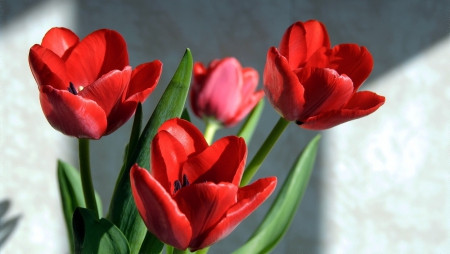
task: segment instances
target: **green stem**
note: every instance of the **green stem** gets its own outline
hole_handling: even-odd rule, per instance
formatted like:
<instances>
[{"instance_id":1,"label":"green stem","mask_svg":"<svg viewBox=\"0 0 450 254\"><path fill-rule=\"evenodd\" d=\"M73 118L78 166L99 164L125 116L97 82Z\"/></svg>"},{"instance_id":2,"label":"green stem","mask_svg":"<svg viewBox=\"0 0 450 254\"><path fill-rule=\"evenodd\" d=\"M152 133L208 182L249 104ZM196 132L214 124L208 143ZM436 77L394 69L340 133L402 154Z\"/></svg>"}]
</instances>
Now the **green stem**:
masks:
<instances>
[{"instance_id":1,"label":"green stem","mask_svg":"<svg viewBox=\"0 0 450 254\"><path fill-rule=\"evenodd\" d=\"M210 247L207 247L203 249L197 251L196 254L207 254L207 252L208 252Z\"/></svg>"},{"instance_id":2,"label":"green stem","mask_svg":"<svg viewBox=\"0 0 450 254\"><path fill-rule=\"evenodd\" d=\"M189 249L184 250L176 249L178 248L173 248L173 252L171 253L176 254L184 254L191 253L187 250Z\"/></svg>"},{"instance_id":3,"label":"green stem","mask_svg":"<svg viewBox=\"0 0 450 254\"><path fill-rule=\"evenodd\" d=\"M79 153L80 173L84 198L85 198L86 208L90 209L98 214L98 211L95 196L95 192L93 186L90 167L89 144L89 139L79 139Z\"/></svg>"},{"instance_id":4,"label":"green stem","mask_svg":"<svg viewBox=\"0 0 450 254\"><path fill-rule=\"evenodd\" d=\"M286 128L290 122L286 120L282 117L280 118L260 148L251 161L248 165L243 175L240 185L244 186L248 184L263 162L266 157L269 153L276 142Z\"/></svg>"},{"instance_id":5,"label":"green stem","mask_svg":"<svg viewBox=\"0 0 450 254\"><path fill-rule=\"evenodd\" d=\"M166 244L166 254L173 254L174 247L170 245Z\"/></svg>"},{"instance_id":6,"label":"green stem","mask_svg":"<svg viewBox=\"0 0 450 254\"><path fill-rule=\"evenodd\" d=\"M206 126L204 134L205 139L208 143L210 146L212 142L216 131L220 128L220 124L217 122L213 120L205 120Z\"/></svg>"}]
</instances>

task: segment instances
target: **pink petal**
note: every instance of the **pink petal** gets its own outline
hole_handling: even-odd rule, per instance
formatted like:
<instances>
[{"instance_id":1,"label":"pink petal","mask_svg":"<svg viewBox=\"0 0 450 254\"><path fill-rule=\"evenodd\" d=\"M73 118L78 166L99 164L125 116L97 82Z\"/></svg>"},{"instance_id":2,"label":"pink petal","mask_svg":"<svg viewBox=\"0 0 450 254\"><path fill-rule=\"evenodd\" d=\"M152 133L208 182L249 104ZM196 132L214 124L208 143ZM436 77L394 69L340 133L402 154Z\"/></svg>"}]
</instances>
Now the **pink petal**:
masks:
<instances>
[{"instance_id":1,"label":"pink petal","mask_svg":"<svg viewBox=\"0 0 450 254\"><path fill-rule=\"evenodd\" d=\"M229 235L239 224L243 220L254 211L266 200L275 189L277 181L275 177L271 177L267 178L261 179L248 186L239 189L237 203L228 210L225 215L217 225L204 233L202 237L203 241L193 246L191 245L193 251L204 248L211 245Z\"/></svg>"},{"instance_id":2,"label":"pink petal","mask_svg":"<svg viewBox=\"0 0 450 254\"><path fill-rule=\"evenodd\" d=\"M62 59L66 60L75 46L79 43L79 39L77 35L69 29L61 27L56 27L49 30L45 35L42 41L41 45L46 48L52 51Z\"/></svg>"},{"instance_id":3,"label":"pink petal","mask_svg":"<svg viewBox=\"0 0 450 254\"><path fill-rule=\"evenodd\" d=\"M158 130L158 132L165 131L169 132L173 136L182 144L187 155L188 156L192 156L202 151L208 147L208 143L205 140L202 133L198 130L196 126L185 120L177 118L174 118L167 121L163 124L161 126Z\"/></svg>"},{"instance_id":4,"label":"pink petal","mask_svg":"<svg viewBox=\"0 0 450 254\"><path fill-rule=\"evenodd\" d=\"M264 71L264 91L269 101L276 111L282 115L287 121L295 121L298 115L302 112L305 102L303 97L304 95L304 89L297 77L291 69L285 57L279 54L277 48L271 47L268 52L267 59Z\"/></svg>"},{"instance_id":5,"label":"pink petal","mask_svg":"<svg viewBox=\"0 0 450 254\"><path fill-rule=\"evenodd\" d=\"M50 124L56 129L67 135L82 138L99 139L105 131L107 125L106 116L102 108L93 101L72 94L68 91L55 89L50 86L42 86L40 94L40 101L43 112Z\"/></svg>"},{"instance_id":6,"label":"pink petal","mask_svg":"<svg viewBox=\"0 0 450 254\"><path fill-rule=\"evenodd\" d=\"M220 139L207 148L202 152L189 158L184 165L182 170L182 174L186 174L190 183L212 182L217 184L221 182L227 182L232 183L235 185L239 185L240 181L245 165L247 153L247 150L244 139L234 136L229 136Z\"/></svg>"},{"instance_id":7,"label":"pink petal","mask_svg":"<svg viewBox=\"0 0 450 254\"><path fill-rule=\"evenodd\" d=\"M227 183L222 183L217 185L209 182L204 183L194 184L183 188L173 197L181 211L185 214L189 221L192 228L192 238L188 246L195 249L204 239L204 233L208 231L218 223L223 217L228 209L236 203L238 187L235 185Z\"/></svg>"},{"instance_id":8,"label":"pink petal","mask_svg":"<svg viewBox=\"0 0 450 254\"><path fill-rule=\"evenodd\" d=\"M213 69L210 69L205 80L201 91L198 92L196 100L197 108L202 112L202 116L213 116L221 122L224 122L235 114L242 100L241 91L243 85L242 68L239 62L234 58L225 58L218 63Z\"/></svg>"},{"instance_id":9,"label":"pink petal","mask_svg":"<svg viewBox=\"0 0 450 254\"><path fill-rule=\"evenodd\" d=\"M163 242L179 249L186 249L192 236L192 231L190 223L185 215L180 210L177 204L161 185L144 169L135 164L132 168L130 174L130 178L133 196L137 207L141 216L150 232L156 236Z\"/></svg>"},{"instance_id":10,"label":"pink petal","mask_svg":"<svg viewBox=\"0 0 450 254\"><path fill-rule=\"evenodd\" d=\"M297 117L297 121L303 122L307 118L327 111L341 108L348 101L352 94L353 90L353 85L351 79L344 75L340 76L337 72L331 69L313 68L302 68L304 69L299 69L297 75L305 90L304 97L305 102L303 111Z\"/></svg>"},{"instance_id":11,"label":"pink petal","mask_svg":"<svg viewBox=\"0 0 450 254\"><path fill-rule=\"evenodd\" d=\"M126 44L123 38L120 34L113 30L101 29L90 34L77 45L67 59L66 64L68 72L71 82L73 82L75 86L81 86L86 87L105 74L113 70L122 70L124 67L129 65Z\"/></svg>"},{"instance_id":12,"label":"pink petal","mask_svg":"<svg viewBox=\"0 0 450 254\"><path fill-rule=\"evenodd\" d=\"M224 125L227 127L232 127L239 123L240 121L246 117L249 113L259 102L264 96L264 92L265 91L261 90L256 92L253 94L245 96L246 100L242 103L241 102L241 106L234 117L225 122Z\"/></svg>"},{"instance_id":13,"label":"pink petal","mask_svg":"<svg viewBox=\"0 0 450 254\"><path fill-rule=\"evenodd\" d=\"M353 120L369 115L375 111L385 103L385 97L376 94L372 92L366 91L362 91L354 94L347 104L340 110L332 110L307 119L306 122L301 125L302 128L314 130L320 130L327 129L348 121Z\"/></svg>"}]
</instances>

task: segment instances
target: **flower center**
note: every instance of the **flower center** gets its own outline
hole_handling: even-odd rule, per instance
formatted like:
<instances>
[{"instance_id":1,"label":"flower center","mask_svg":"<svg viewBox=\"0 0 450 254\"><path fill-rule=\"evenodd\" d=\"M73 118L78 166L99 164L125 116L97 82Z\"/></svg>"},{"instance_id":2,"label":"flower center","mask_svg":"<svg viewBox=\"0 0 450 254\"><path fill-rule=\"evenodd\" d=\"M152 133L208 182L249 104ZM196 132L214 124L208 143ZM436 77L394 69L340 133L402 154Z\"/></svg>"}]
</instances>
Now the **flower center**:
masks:
<instances>
[{"instance_id":1,"label":"flower center","mask_svg":"<svg viewBox=\"0 0 450 254\"><path fill-rule=\"evenodd\" d=\"M73 94L76 95L77 95L78 92L79 91L81 91L85 88L83 86L79 86L78 89L78 90L77 92L77 90L72 82L69 82L69 84L68 91Z\"/></svg>"},{"instance_id":2,"label":"flower center","mask_svg":"<svg viewBox=\"0 0 450 254\"><path fill-rule=\"evenodd\" d=\"M189 186L190 184L186 175L187 174L183 174L183 180L182 178L183 183L182 184L179 180L175 180L174 183L174 191L173 195L174 194L178 191L183 187Z\"/></svg>"}]
</instances>

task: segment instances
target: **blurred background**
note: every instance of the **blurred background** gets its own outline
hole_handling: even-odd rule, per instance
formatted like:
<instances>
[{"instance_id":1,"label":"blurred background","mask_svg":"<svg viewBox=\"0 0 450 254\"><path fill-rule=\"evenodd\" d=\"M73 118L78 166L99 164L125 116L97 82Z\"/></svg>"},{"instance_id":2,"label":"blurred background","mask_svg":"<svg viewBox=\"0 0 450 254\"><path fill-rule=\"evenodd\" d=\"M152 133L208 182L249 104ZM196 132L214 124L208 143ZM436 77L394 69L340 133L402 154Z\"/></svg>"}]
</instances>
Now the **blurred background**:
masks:
<instances>
[{"instance_id":1,"label":"blurred background","mask_svg":"<svg viewBox=\"0 0 450 254\"><path fill-rule=\"evenodd\" d=\"M77 166L77 139L67 137L52 129L41 112L37 88L27 62L29 48L40 41L50 27L61 26L70 28L82 38L96 29L109 28L119 31L127 42L132 67L158 58L164 64L162 77L157 88L144 105L144 112L147 120L173 74L186 48L190 48L196 61L207 63L213 59L234 56L245 66L255 67L262 75L268 47L278 45L284 31L294 22L316 19L326 24L332 45L349 42L366 46L373 55L375 66L371 76L360 89L373 91L386 97L386 104L372 115L322 132L320 148L311 181L292 225L273 253L446 253L450 248L450 83L450 1L391 0L369 1L346 0L260 1L175 1L116 0L104 1L70 0L51 1L37 0L2 0L0 4L0 105L0 253L69 253L56 179L56 162L58 158ZM106 211L120 168L124 146L129 138L130 122L113 134L91 143L91 160L95 187L101 196ZM255 178L277 175L281 184L297 155L317 132L304 130L292 123L282 136ZM272 198L239 226L231 235L213 247L209 253L230 253L244 243L265 215ZM262 119L249 146L249 158L253 156L278 119L278 115L267 102ZM237 133L237 128L217 132L216 137ZM203 130L204 124L195 118L193 122Z\"/></svg>"}]
</instances>

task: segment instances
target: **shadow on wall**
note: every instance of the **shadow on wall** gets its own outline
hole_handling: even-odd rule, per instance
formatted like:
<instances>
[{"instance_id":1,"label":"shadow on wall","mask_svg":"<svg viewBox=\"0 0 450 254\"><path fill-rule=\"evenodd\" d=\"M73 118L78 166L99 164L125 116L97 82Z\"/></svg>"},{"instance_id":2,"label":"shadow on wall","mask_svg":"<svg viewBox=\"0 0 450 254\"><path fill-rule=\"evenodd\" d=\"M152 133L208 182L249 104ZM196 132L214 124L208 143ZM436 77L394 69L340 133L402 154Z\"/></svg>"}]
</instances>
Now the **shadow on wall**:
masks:
<instances>
[{"instance_id":1,"label":"shadow on wall","mask_svg":"<svg viewBox=\"0 0 450 254\"><path fill-rule=\"evenodd\" d=\"M389 0L373 1L346 0L337 2L332 0L279 2L273 1L234 1L220 2L200 1L192 2L182 1L150 2L142 0L126 1L96 1L78 0L78 28L77 33L82 37L97 29L106 27L119 31L127 40L131 64L135 66L159 58L165 65L159 85L144 106L144 118L148 119L158 100L173 74L186 47L190 48L196 61L208 62L216 57L235 56L245 66L251 66L257 69L262 77L267 49L271 46L277 46L285 29L297 20L318 19L326 25L333 45L350 42L366 46L374 57L375 66L369 81L378 77L445 37L448 32L448 19L449 1ZM321 237L321 188L324 176L322 172L324 146L320 148L312 178L294 222L287 235L274 252L279 253L319 253L324 240ZM132 125L128 123L112 135L91 143L91 150L94 185L102 197L106 212L121 164L123 149ZM317 133L303 130L292 124L285 132L255 178L276 174L282 184L291 165L300 151ZM221 252L231 252L244 242L263 217L273 199L270 199L225 240L217 244L213 250ZM249 147L249 159L253 156L279 117L267 102L262 120ZM28 0L5 0L3 4L3 20L5 24L42 1ZM234 134L239 127L232 130L218 131L217 136ZM8 236L17 224L19 216L7 221L14 225ZM9 207L9 201L3 201L0 208ZM197 126L201 126L200 120L193 120ZM0 239L4 245L7 237Z\"/></svg>"},{"instance_id":2,"label":"shadow on wall","mask_svg":"<svg viewBox=\"0 0 450 254\"><path fill-rule=\"evenodd\" d=\"M0 251L8 239L12 234L17 226L20 218L20 215L15 216L9 219L6 218L6 215L10 206L11 201L7 199L0 202Z\"/></svg>"}]
</instances>

